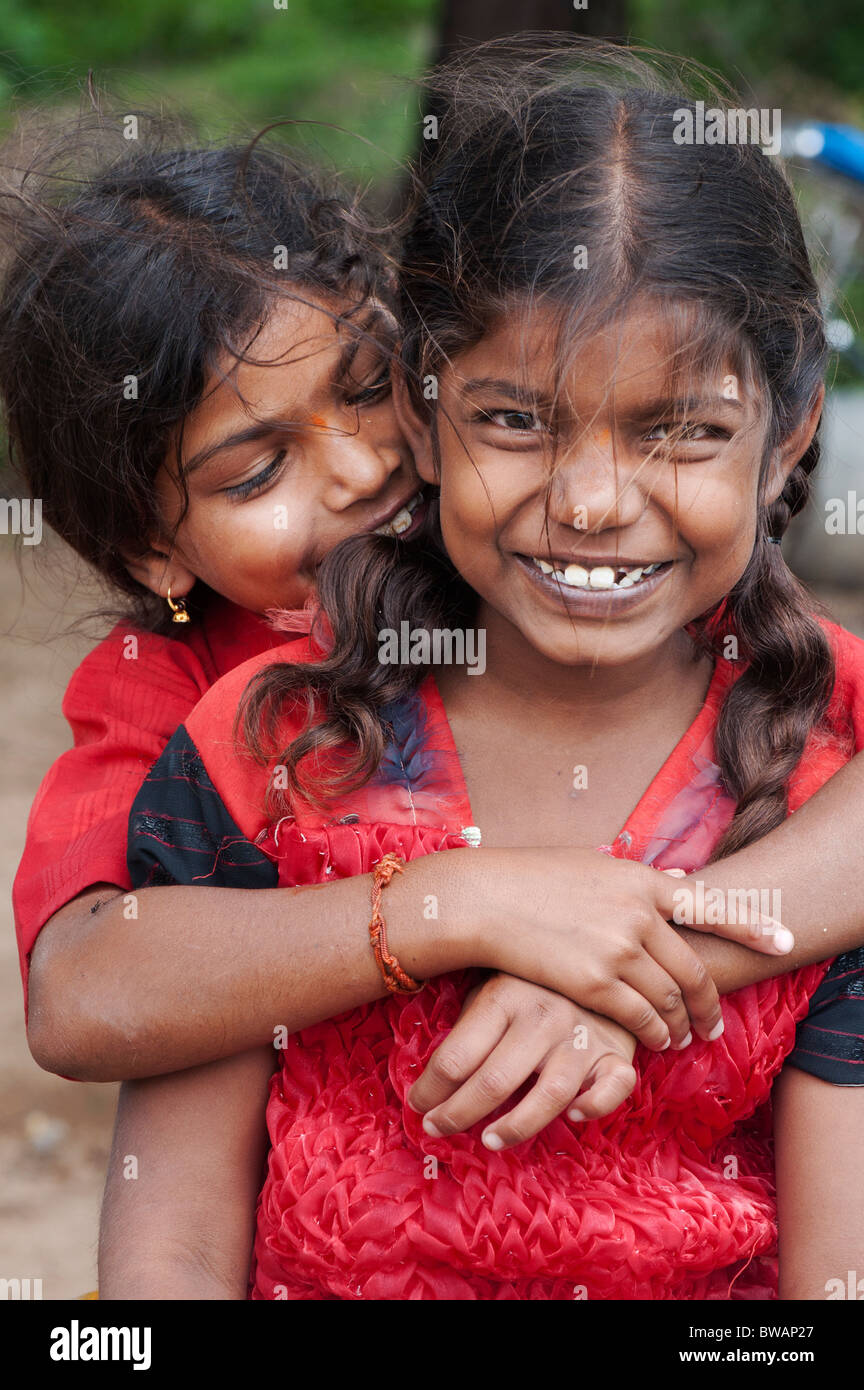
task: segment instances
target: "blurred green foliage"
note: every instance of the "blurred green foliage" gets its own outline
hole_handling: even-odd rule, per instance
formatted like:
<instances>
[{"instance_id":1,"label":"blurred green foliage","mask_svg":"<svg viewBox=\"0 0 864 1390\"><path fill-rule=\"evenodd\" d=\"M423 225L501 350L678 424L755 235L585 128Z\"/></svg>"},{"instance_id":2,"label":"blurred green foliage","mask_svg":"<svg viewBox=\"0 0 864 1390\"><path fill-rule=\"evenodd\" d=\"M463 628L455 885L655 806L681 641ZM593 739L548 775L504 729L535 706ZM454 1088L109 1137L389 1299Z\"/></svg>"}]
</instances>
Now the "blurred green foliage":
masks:
<instances>
[{"instance_id":1,"label":"blurred green foliage","mask_svg":"<svg viewBox=\"0 0 864 1390\"><path fill-rule=\"evenodd\" d=\"M131 105L153 110L163 104L190 114L206 135L255 128L286 117L333 123L361 133L376 149L371 151L351 136L318 137L335 162L373 177L385 177L414 139L415 122L406 120L406 92L397 79L415 76L428 60L434 44L435 0L277 0L227 0L150 0L119 9L112 0L0 0L0 99L7 127L19 105L77 101L91 68L99 85Z\"/></svg>"},{"instance_id":2,"label":"blurred green foliage","mask_svg":"<svg viewBox=\"0 0 864 1390\"><path fill-rule=\"evenodd\" d=\"M70 100L93 68L100 82L143 105L164 99L182 106L215 134L231 124L259 125L286 115L336 122L357 130L383 149L371 172L382 174L387 161L404 153L407 138L404 99L392 76L415 76L432 55L442 0L144 0L120 6L116 0L0 0L0 109L37 100ZM640 40L705 61L745 88L777 81L788 92L830 91L862 113L864 46L861 0L729 0L630 0L630 33ZM360 154L358 143L334 142L338 158L349 163ZM530 3L526 3L526 27L531 27Z\"/></svg>"},{"instance_id":3,"label":"blurred green foliage","mask_svg":"<svg viewBox=\"0 0 864 1390\"><path fill-rule=\"evenodd\" d=\"M714 0L632 0L633 33L664 49L685 54L720 70L739 85L760 85L777 74L787 82L808 84L826 83L861 100L864 81L864 27L861 0L742 0L719 4Z\"/></svg>"}]
</instances>

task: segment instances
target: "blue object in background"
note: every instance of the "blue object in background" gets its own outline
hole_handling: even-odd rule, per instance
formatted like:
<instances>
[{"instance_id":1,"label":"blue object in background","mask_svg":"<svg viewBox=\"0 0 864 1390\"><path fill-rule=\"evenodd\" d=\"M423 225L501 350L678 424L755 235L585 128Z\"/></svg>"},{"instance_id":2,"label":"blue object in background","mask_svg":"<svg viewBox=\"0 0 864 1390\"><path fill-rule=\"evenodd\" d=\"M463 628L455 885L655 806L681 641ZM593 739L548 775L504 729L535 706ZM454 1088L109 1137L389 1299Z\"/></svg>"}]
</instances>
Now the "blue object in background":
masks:
<instances>
[{"instance_id":1,"label":"blue object in background","mask_svg":"<svg viewBox=\"0 0 864 1390\"><path fill-rule=\"evenodd\" d=\"M815 164L835 171L860 183L864 183L864 133L853 127L819 122L809 122L794 129L789 142L789 153L810 160Z\"/></svg>"}]
</instances>

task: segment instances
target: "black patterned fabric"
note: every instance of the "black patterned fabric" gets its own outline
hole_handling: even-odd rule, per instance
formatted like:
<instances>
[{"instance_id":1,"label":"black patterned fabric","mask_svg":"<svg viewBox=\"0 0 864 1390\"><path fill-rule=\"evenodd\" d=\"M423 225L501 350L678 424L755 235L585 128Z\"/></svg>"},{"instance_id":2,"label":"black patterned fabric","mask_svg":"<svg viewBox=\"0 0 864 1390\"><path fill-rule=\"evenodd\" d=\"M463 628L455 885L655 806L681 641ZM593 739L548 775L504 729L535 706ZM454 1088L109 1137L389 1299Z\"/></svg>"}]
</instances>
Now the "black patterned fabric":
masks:
<instances>
[{"instance_id":1,"label":"black patterned fabric","mask_svg":"<svg viewBox=\"0 0 864 1390\"><path fill-rule=\"evenodd\" d=\"M243 888L276 888L279 874L274 863L245 838L229 814L184 726L180 726L151 770L134 801L130 815L127 864L133 887L180 884Z\"/></svg>"}]
</instances>

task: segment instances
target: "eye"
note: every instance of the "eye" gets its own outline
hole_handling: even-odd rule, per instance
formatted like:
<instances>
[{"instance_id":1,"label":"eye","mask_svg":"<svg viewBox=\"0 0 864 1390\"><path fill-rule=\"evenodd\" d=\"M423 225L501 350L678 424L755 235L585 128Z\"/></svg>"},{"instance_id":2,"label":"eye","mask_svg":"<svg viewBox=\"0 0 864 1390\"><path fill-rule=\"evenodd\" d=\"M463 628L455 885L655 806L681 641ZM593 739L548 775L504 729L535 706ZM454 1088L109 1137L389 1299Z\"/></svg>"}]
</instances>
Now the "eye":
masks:
<instances>
[{"instance_id":1,"label":"eye","mask_svg":"<svg viewBox=\"0 0 864 1390\"><path fill-rule=\"evenodd\" d=\"M376 380L367 386L361 388L352 394L346 396L346 404L356 406L384 400L389 394L392 388L391 370L388 366L382 375Z\"/></svg>"},{"instance_id":2,"label":"eye","mask_svg":"<svg viewBox=\"0 0 864 1390\"><path fill-rule=\"evenodd\" d=\"M729 432L721 427L704 422L682 422L668 421L654 426L645 436L646 440L662 443L699 443L713 440L730 438Z\"/></svg>"},{"instance_id":3,"label":"eye","mask_svg":"<svg viewBox=\"0 0 864 1390\"><path fill-rule=\"evenodd\" d=\"M493 424L512 432L525 432L536 433L544 431L546 427L535 412L503 409L500 410L481 411L475 418L479 421Z\"/></svg>"},{"instance_id":4,"label":"eye","mask_svg":"<svg viewBox=\"0 0 864 1390\"><path fill-rule=\"evenodd\" d=\"M224 494L233 500L243 500L264 490L275 477L280 470L286 458L286 451L282 450L256 474L243 482L223 489Z\"/></svg>"}]
</instances>

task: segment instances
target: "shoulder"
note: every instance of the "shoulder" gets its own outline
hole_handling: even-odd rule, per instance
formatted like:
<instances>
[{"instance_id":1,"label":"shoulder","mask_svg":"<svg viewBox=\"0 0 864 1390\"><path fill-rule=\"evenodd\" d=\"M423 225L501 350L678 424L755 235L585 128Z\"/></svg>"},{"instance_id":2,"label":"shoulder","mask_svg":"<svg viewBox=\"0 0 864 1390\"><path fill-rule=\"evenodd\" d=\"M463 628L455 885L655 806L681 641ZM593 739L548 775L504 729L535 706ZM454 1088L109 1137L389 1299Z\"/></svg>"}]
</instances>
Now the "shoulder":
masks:
<instances>
[{"instance_id":1,"label":"shoulder","mask_svg":"<svg viewBox=\"0 0 864 1390\"><path fill-rule=\"evenodd\" d=\"M828 713L829 722L838 730L854 737L856 750L864 746L864 640L830 620L820 617L819 622L831 646L835 662L835 682Z\"/></svg>"},{"instance_id":2,"label":"shoulder","mask_svg":"<svg viewBox=\"0 0 864 1390\"><path fill-rule=\"evenodd\" d=\"M265 823L250 802L242 823L233 817L224 791L214 785L202 756L182 724L175 732L138 791L130 813L128 829L127 868L130 881L136 888L163 884L202 884L211 886L248 888L276 886L276 875L272 863L253 842Z\"/></svg>"},{"instance_id":3,"label":"shoulder","mask_svg":"<svg viewBox=\"0 0 864 1390\"><path fill-rule=\"evenodd\" d=\"M322 653L305 634L258 653L234 668L214 683L199 702L186 724L189 731L198 746L213 741L214 737L224 739L233 725L243 694L252 681L268 668L284 665L308 664L320 658Z\"/></svg>"},{"instance_id":4,"label":"shoulder","mask_svg":"<svg viewBox=\"0 0 864 1390\"><path fill-rule=\"evenodd\" d=\"M192 643L149 632L121 622L86 656L73 673L64 696L63 709L67 717L82 703L92 711L96 697L100 704L133 695L135 691L175 693L197 699L211 683L210 673Z\"/></svg>"},{"instance_id":5,"label":"shoulder","mask_svg":"<svg viewBox=\"0 0 864 1390\"><path fill-rule=\"evenodd\" d=\"M837 667L837 680L856 681L864 680L864 640L831 620L820 616L818 620L831 645Z\"/></svg>"},{"instance_id":6,"label":"shoulder","mask_svg":"<svg viewBox=\"0 0 864 1390\"><path fill-rule=\"evenodd\" d=\"M154 697L158 694L160 703L175 697L184 705L172 728L223 675L255 659L264 662L275 649L285 644L285 637L260 617L217 597L201 621L170 634L155 633L122 621L84 658L70 679L64 699L64 714L69 718L81 711L118 706L124 711L131 706L138 717L147 720L154 711Z\"/></svg>"},{"instance_id":7,"label":"shoulder","mask_svg":"<svg viewBox=\"0 0 864 1390\"><path fill-rule=\"evenodd\" d=\"M271 667L308 664L320 658L322 654L307 634L260 653L235 668L215 683L200 700L185 720L185 729L207 774L239 826L252 837L267 823L263 813L266 790L267 771L244 750L235 737L236 716L246 689L255 678ZM278 741L286 746L300 733L306 722L305 704L302 709L286 710L280 717Z\"/></svg>"}]
</instances>

